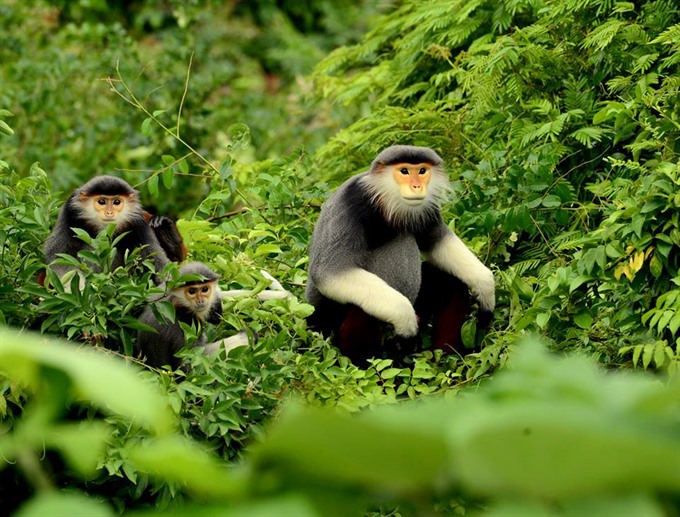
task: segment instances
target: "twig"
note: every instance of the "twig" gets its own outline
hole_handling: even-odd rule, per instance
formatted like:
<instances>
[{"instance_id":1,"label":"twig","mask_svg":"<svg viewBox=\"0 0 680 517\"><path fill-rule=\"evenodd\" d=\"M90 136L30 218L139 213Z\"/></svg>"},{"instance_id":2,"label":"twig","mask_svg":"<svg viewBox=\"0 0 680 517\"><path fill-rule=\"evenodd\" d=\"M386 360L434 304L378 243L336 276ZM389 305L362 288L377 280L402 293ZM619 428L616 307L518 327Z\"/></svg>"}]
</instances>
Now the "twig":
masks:
<instances>
[{"instance_id":1,"label":"twig","mask_svg":"<svg viewBox=\"0 0 680 517\"><path fill-rule=\"evenodd\" d=\"M180 125L181 115L184 103L187 95L190 76L191 68L193 60L194 53L192 52L189 59L189 64L188 64L186 77L183 94L180 103L178 110L177 116L176 133L179 138L180 132Z\"/></svg>"}]
</instances>

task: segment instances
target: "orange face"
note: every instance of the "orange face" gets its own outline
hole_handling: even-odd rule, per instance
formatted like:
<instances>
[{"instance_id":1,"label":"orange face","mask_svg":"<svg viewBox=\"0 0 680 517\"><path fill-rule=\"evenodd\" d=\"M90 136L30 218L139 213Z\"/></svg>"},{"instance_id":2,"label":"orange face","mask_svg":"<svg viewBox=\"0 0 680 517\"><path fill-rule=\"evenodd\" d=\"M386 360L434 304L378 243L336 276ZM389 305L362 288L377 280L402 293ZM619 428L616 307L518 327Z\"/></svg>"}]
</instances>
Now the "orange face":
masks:
<instances>
[{"instance_id":1,"label":"orange face","mask_svg":"<svg viewBox=\"0 0 680 517\"><path fill-rule=\"evenodd\" d=\"M431 165L426 163L415 164L405 163L398 163L390 166L392 171L392 175L395 182L398 185L401 196L407 203L416 205L421 203L427 196L427 188L431 178Z\"/></svg>"},{"instance_id":2,"label":"orange face","mask_svg":"<svg viewBox=\"0 0 680 517\"><path fill-rule=\"evenodd\" d=\"M206 282L208 283L197 284L193 284L183 287L183 295L186 300L195 307L199 309L203 307L210 306L213 300L214 282Z\"/></svg>"},{"instance_id":3,"label":"orange face","mask_svg":"<svg viewBox=\"0 0 680 517\"><path fill-rule=\"evenodd\" d=\"M391 165L393 178L399 189L402 198L410 204L420 204L427 196L427 188L431 178L431 165L426 163L415 164L405 163L398 163Z\"/></svg>"},{"instance_id":4,"label":"orange face","mask_svg":"<svg viewBox=\"0 0 680 517\"><path fill-rule=\"evenodd\" d=\"M96 195L92 197L93 208L103 223L115 223L119 222L121 215L125 210L128 199L124 196Z\"/></svg>"}]
</instances>

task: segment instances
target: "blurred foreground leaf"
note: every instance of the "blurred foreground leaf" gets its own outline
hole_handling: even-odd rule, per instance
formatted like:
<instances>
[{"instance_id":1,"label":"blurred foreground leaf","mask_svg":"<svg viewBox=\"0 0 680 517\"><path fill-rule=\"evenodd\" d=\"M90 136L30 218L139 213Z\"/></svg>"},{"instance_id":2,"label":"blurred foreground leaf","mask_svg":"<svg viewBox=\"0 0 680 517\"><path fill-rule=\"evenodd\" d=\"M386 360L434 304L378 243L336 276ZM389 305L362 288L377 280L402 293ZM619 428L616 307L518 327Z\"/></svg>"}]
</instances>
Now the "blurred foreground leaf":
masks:
<instances>
[{"instance_id":1,"label":"blurred foreground leaf","mask_svg":"<svg viewBox=\"0 0 680 517\"><path fill-rule=\"evenodd\" d=\"M39 390L43 379L43 368L47 367L64 372L70 381L73 394L78 400L88 401L103 411L121 415L148 429L160 434L169 432L174 428L175 419L165 399L141 378L136 368L91 349L80 348L70 343L47 338L36 334L19 332L0 327L0 370L13 380L22 382L33 390Z\"/></svg>"}]
</instances>

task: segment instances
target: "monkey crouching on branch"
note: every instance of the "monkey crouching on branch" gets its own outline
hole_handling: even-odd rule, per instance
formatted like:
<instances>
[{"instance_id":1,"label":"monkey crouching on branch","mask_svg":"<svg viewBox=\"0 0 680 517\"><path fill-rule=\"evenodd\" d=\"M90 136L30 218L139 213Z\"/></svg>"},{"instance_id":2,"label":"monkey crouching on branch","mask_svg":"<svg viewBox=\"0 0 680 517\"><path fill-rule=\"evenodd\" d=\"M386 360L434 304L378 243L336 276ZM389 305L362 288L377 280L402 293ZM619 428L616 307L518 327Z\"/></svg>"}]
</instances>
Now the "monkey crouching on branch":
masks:
<instances>
[{"instance_id":1,"label":"monkey crouching on branch","mask_svg":"<svg viewBox=\"0 0 680 517\"><path fill-rule=\"evenodd\" d=\"M248 344L248 336L244 330L234 336L206 345L204 327L206 323L219 324L222 314L221 292L218 283L219 276L203 263L191 262L181 267L179 271L181 275L197 275L203 279L190 281L172 290L164 300L170 301L175 309L175 322L159 322L150 304L144 309L139 321L154 328L156 332L143 330L138 332L136 347L138 353L145 357L145 362L150 366L158 368L169 364L174 371L180 366L181 361L176 355L185 345L185 334L179 322L189 325L194 324L199 326L199 337L194 346L203 348L204 353L209 354L215 353L222 349L229 350L236 347Z\"/></svg>"},{"instance_id":2,"label":"monkey crouching on branch","mask_svg":"<svg viewBox=\"0 0 680 517\"><path fill-rule=\"evenodd\" d=\"M116 244L117 253L113 264L114 268L123 265L125 253L142 246L142 258L152 257L156 271L161 271L169 259L146 218L140 202L138 192L122 179L112 176L96 176L74 191L62 207L53 231L45 242L44 251L46 263L51 264L61 253L77 257L79 252L89 248L88 244L78 238L72 228L79 228L86 231L92 238L111 224L115 225L114 237L126 233ZM73 268L65 265L52 265L51 268L61 277Z\"/></svg>"},{"instance_id":3,"label":"monkey crouching on branch","mask_svg":"<svg viewBox=\"0 0 680 517\"><path fill-rule=\"evenodd\" d=\"M443 222L439 205L450 187L442 165L442 160L433 150L423 147L396 145L383 150L374 160L369 170L351 178L338 188L323 205L310 242L307 299L316 309L309 321L312 327L333 338L342 353L359 365L381 353L386 330L391 326L395 334L402 338L411 338L431 324L431 346L449 353L462 347L461 328L471 310L470 291L479 305L478 320L483 325L490 321L495 304L495 286L493 274Z\"/></svg>"}]
</instances>

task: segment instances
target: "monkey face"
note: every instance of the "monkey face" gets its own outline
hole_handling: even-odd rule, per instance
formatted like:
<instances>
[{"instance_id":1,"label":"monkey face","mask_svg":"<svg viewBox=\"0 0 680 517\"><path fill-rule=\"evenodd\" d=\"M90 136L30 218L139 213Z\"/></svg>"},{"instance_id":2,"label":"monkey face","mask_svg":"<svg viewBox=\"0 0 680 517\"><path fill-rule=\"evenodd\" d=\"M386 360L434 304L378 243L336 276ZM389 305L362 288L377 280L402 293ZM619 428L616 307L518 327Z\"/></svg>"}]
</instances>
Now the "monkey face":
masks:
<instances>
[{"instance_id":1,"label":"monkey face","mask_svg":"<svg viewBox=\"0 0 680 517\"><path fill-rule=\"evenodd\" d=\"M399 190L401 196L405 203L411 206L417 206L423 203L427 197L427 190L432 174L431 165L427 163L412 164L408 163L397 163L390 166L392 177Z\"/></svg>"},{"instance_id":2,"label":"monkey face","mask_svg":"<svg viewBox=\"0 0 680 517\"><path fill-rule=\"evenodd\" d=\"M207 316L214 301L216 293L214 282L207 282L205 283L198 283L185 286L180 289L181 292L179 297L184 301L184 305L191 309L198 318L203 319Z\"/></svg>"},{"instance_id":3,"label":"monkey face","mask_svg":"<svg viewBox=\"0 0 680 517\"><path fill-rule=\"evenodd\" d=\"M135 201L128 196L123 195L81 194L79 201L81 210L90 224L99 230L103 230L108 225L112 223L118 227L128 219L132 212L132 203Z\"/></svg>"},{"instance_id":4,"label":"monkey face","mask_svg":"<svg viewBox=\"0 0 680 517\"><path fill-rule=\"evenodd\" d=\"M114 223L118 221L121 213L125 212L126 202L126 197L116 196L97 195L92 197L93 206L103 223Z\"/></svg>"}]
</instances>

